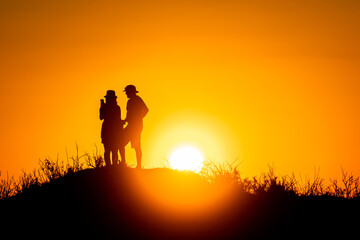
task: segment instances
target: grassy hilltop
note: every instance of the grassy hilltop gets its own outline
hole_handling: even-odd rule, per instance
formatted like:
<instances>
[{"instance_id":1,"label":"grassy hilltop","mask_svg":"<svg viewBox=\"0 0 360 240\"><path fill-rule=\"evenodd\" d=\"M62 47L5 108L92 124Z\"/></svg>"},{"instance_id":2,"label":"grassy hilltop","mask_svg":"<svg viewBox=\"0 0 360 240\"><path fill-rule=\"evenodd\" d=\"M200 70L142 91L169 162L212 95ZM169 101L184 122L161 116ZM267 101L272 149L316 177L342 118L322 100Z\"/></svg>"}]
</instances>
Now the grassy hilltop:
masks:
<instances>
[{"instance_id":1,"label":"grassy hilltop","mask_svg":"<svg viewBox=\"0 0 360 240\"><path fill-rule=\"evenodd\" d=\"M4 231L15 227L21 230L15 234L45 238L49 236L63 238L70 236L75 237L94 237L114 239L262 239L305 237L334 237L336 234L352 236L357 232L360 203L356 188L356 181L352 176L344 174L347 180L351 176L354 182L342 188L337 182L326 188L318 177L301 187L294 177L277 177L272 170L258 178L242 179L236 169L230 167L226 169L220 166L208 166L203 176L190 172L183 172L167 169L145 169L139 170L117 166L104 167L84 168L78 163L65 167L48 160L41 163L41 173L25 174L15 189L11 190L13 194L0 203ZM354 187L346 193L346 187ZM8 234L14 234L13 230Z\"/></svg>"}]
</instances>

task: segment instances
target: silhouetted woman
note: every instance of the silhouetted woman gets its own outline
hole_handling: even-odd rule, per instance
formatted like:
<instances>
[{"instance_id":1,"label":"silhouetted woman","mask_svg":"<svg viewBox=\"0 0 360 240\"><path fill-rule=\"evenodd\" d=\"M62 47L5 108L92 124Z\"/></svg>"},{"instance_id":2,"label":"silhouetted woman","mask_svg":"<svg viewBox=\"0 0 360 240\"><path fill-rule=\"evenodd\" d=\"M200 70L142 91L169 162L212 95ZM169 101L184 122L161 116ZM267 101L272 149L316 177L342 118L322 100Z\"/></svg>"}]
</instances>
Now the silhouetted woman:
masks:
<instances>
[{"instance_id":1,"label":"silhouetted woman","mask_svg":"<svg viewBox=\"0 0 360 240\"><path fill-rule=\"evenodd\" d=\"M122 143L121 138L122 138L123 122L121 119L121 110L116 101L117 97L114 90L108 90L105 97L106 103L101 98L100 116L100 120L104 120L102 126L101 134L102 142L104 145L104 159L107 166L111 165L110 158L110 152L112 156L112 164L118 164L118 150L121 156L122 164L126 165L125 160L125 149Z\"/></svg>"}]
</instances>

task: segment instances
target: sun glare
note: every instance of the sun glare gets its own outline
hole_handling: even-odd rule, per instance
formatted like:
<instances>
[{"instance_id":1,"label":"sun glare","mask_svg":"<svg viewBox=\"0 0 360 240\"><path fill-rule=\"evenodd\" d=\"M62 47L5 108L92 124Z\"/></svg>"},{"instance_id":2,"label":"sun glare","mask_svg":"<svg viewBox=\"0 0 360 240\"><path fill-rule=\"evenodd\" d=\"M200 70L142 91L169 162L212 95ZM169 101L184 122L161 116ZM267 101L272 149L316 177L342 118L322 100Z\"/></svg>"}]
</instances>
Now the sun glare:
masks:
<instances>
[{"instance_id":1,"label":"sun glare","mask_svg":"<svg viewBox=\"0 0 360 240\"><path fill-rule=\"evenodd\" d=\"M188 170L193 171L197 173L200 172L201 168L203 167L203 163L204 159L202 153L197 149L193 147L189 146L183 146L185 147L180 147L173 151L169 159L170 166L172 169L181 170Z\"/></svg>"}]
</instances>

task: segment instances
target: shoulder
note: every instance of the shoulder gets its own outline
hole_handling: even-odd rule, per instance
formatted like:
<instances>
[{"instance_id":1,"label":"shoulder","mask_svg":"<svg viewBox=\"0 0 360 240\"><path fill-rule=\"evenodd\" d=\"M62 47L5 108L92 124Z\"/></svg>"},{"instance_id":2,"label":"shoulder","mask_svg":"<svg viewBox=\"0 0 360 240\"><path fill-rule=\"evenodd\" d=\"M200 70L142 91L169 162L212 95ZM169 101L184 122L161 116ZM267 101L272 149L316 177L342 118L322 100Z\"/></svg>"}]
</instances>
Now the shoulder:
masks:
<instances>
[{"instance_id":1,"label":"shoulder","mask_svg":"<svg viewBox=\"0 0 360 240\"><path fill-rule=\"evenodd\" d=\"M144 102L142 98L140 96L136 96L136 102L142 104L144 104Z\"/></svg>"},{"instance_id":2,"label":"shoulder","mask_svg":"<svg viewBox=\"0 0 360 240\"><path fill-rule=\"evenodd\" d=\"M135 96L128 100L128 103L131 104L135 104L136 105L140 103L144 103L143 102L142 98L136 95L137 96Z\"/></svg>"},{"instance_id":3,"label":"shoulder","mask_svg":"<svg viewBox=\"0 0 360 240\"><path fill-rule=\"evenodd\" d=\"M136 95L133 99L136 101L142 101L142 98L140 96Z\"/></svg>"},{"instance_id":4,"label":"shoulder","mask_svg":"<svg viewBox=\"0 0 360 240\"><path fill-rule=\"evenodd\" d=\"M107 106L107 109L110 111L120 111L120 106L116 104L115 105L111 105Z\"/></svg>"}]
</instances>

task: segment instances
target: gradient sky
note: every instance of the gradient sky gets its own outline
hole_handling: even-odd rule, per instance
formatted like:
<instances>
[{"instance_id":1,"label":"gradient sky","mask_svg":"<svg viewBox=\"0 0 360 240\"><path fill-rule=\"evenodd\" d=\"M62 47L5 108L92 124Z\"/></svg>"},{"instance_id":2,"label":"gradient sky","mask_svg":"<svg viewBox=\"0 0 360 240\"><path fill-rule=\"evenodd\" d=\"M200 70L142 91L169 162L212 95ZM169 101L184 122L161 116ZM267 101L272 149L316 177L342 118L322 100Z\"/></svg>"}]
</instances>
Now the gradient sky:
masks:
<instances>
[{"instance_id":1,"label":"gradient sky","mask_svg":"<svg viewBox=\"0 0 360 240\"><path fill-rule=\"evenodd\" d=\"M360 2L342 0L222 1L109 1L51 1L43 0L25 1L0 1L0 169L2 173L17 174L23 169L30 171L36 167L39 159L49 157L66 161L66 148L70 156L74 154L76 141L81 153L95 151L94 143L102 153L99 113L100 101L108 89L115 89L125 118L126 96L121 92L127 84L135 84L150 110L145 120L143 135L144 167L159 166L175 147L186 143L199 147L206 158L218 161L241 161L240 171L251 176L266 170L268 164L273 164L278 173L300 173L304 176L313 174L314 167L320 167L320 175L327 178L339 176L342 167L360 176L360 44ZM134 160L133 150L128 149L130 162Z\"/></svg>"}]
</instances>

